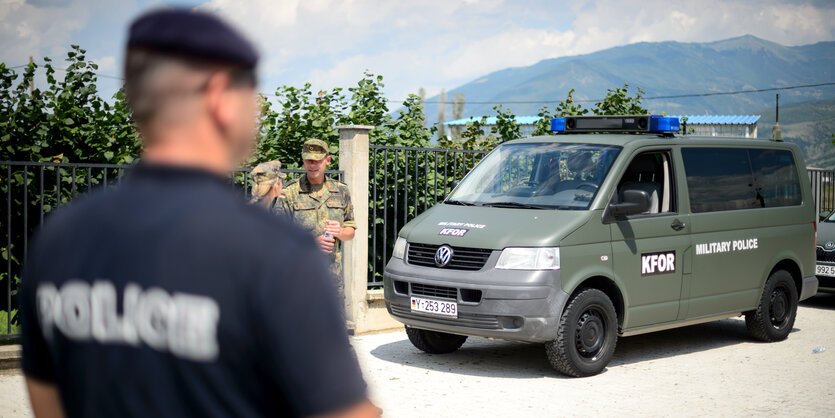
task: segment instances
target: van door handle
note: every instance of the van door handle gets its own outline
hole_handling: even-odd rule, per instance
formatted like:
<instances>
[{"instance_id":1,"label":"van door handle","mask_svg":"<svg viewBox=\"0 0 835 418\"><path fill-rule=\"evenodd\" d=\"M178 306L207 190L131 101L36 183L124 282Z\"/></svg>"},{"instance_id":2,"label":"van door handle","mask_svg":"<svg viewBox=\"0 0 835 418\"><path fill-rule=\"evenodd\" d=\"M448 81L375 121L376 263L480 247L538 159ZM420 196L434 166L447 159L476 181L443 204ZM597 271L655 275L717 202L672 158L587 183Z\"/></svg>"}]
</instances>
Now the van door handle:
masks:
<instances>
[{"instance_id":1,"label":"van door handle","mask_svg":"<svg viewBox=\"0 0 835 418\"><path fill-rule=\"evenodd\" d=\"M671 228L676 231L679 231L685 228L686 224L677 219L676 220L675 219L671 225Z\"/></svg>"}]
</instances>

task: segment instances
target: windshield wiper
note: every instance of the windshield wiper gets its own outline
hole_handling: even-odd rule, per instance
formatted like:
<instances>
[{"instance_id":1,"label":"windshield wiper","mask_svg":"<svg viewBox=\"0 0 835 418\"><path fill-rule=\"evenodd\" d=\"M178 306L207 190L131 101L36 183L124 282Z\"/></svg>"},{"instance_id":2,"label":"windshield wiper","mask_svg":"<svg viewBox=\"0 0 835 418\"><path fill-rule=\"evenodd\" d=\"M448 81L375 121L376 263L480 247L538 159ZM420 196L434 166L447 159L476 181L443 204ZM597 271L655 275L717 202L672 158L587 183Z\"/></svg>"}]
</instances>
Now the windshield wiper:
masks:
<instances>
[{"instance_id":1,"label":"windshield wiper","mask_svg":"<svg viewBox=\"0 0 835 418\"><path fill-rule=\"evenodd\" d=\"M549 207L536 205L527 204L523 203L506 201L507 202L486 202L481 204L481 206L499 207L508 208L536 209L549 209Z\"/></svg>"},{"instance_id":2,"label":"windshield wiper","mask_svg":"<svg viewBox=\"0 0 835 418\"><path fill-rule=\"evenodd\" d=\"M456 205L467 206L476 206L476 204L469 202L462 201L458 200L448 200L443 202L446 204Z\"/></svg>"}]
</instances>

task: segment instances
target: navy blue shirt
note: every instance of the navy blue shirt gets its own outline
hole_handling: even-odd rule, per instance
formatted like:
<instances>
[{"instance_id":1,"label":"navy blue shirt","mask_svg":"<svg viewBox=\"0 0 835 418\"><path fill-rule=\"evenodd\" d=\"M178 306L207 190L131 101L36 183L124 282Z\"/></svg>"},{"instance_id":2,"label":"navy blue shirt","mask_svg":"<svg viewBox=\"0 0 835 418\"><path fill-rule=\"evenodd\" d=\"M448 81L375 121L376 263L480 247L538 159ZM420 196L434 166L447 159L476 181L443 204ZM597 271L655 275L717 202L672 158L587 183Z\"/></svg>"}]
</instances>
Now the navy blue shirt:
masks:
<instances>
[{"instance_id":1,"label":"navy blue shirt","mask_svg":"<svg viewBox=\"0 0 835 418\"><path fill-rule=\"evenodd\" d=\"M309 234L255 205L250 205L223 178L204 171L139 164L116 190L91 193L51 216L33 244L22 285L23 367L26 376L57 385L66 412L70 417L159 416L303 416L334 412L360 403L366 398L366 386L347 337L336 295L325 262Z\"/></svg>"}]
</instances>

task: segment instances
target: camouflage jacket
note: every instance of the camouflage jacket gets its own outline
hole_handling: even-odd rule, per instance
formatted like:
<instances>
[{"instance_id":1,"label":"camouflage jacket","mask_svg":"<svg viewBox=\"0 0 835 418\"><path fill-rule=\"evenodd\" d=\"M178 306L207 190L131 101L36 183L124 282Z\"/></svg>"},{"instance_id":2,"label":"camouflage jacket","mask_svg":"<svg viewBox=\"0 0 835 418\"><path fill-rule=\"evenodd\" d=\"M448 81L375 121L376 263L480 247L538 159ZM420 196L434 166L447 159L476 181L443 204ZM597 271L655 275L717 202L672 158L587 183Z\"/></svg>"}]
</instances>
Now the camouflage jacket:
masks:
<instances>
[{"instance_id":1,"label":"camouflage jacket","mask_svg":"<svg viewBox=\"0 0 835 418\"><path fill-rule=\"evenodd\" d=\"M284 198L279 198L275 205L276 211L291 211L294 223L308 230L315 236L324 235L326 220L336 220L344 227L357 227L354 217L353 207L347 186L341 182L327 178L323 184L315 186L310 184L307 177L303 175L300 179L289 183L284 189ZM342 243L337 239L331 258L332 272L341 277L342 269Z\"/></svg>"}]
</instances>

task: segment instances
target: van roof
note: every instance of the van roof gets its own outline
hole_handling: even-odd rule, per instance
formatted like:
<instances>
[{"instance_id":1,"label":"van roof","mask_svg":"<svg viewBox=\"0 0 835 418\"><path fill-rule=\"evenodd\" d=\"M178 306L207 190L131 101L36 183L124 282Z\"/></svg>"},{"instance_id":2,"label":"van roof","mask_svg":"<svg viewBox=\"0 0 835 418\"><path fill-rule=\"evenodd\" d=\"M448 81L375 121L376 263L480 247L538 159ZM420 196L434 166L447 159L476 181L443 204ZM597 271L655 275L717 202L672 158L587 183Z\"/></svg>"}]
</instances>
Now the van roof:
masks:
<instances>
[{"instance_id":1,"label":"van roof","mask_svg":"<svg viewBox=\"0 0 835 418\"><path fill-rule=\"evenodd\" d=\"M505 144L524 143L568 143L625 146L636 147L650 145L707 145L725 147L752 147L779 148L796 148L795 144L787 142L779 142L763 139L745 138L711 137L688 135L629 134L607 134L569 134L547 135L524 138L506 142Z\"/></svg>"}]
</instances>

